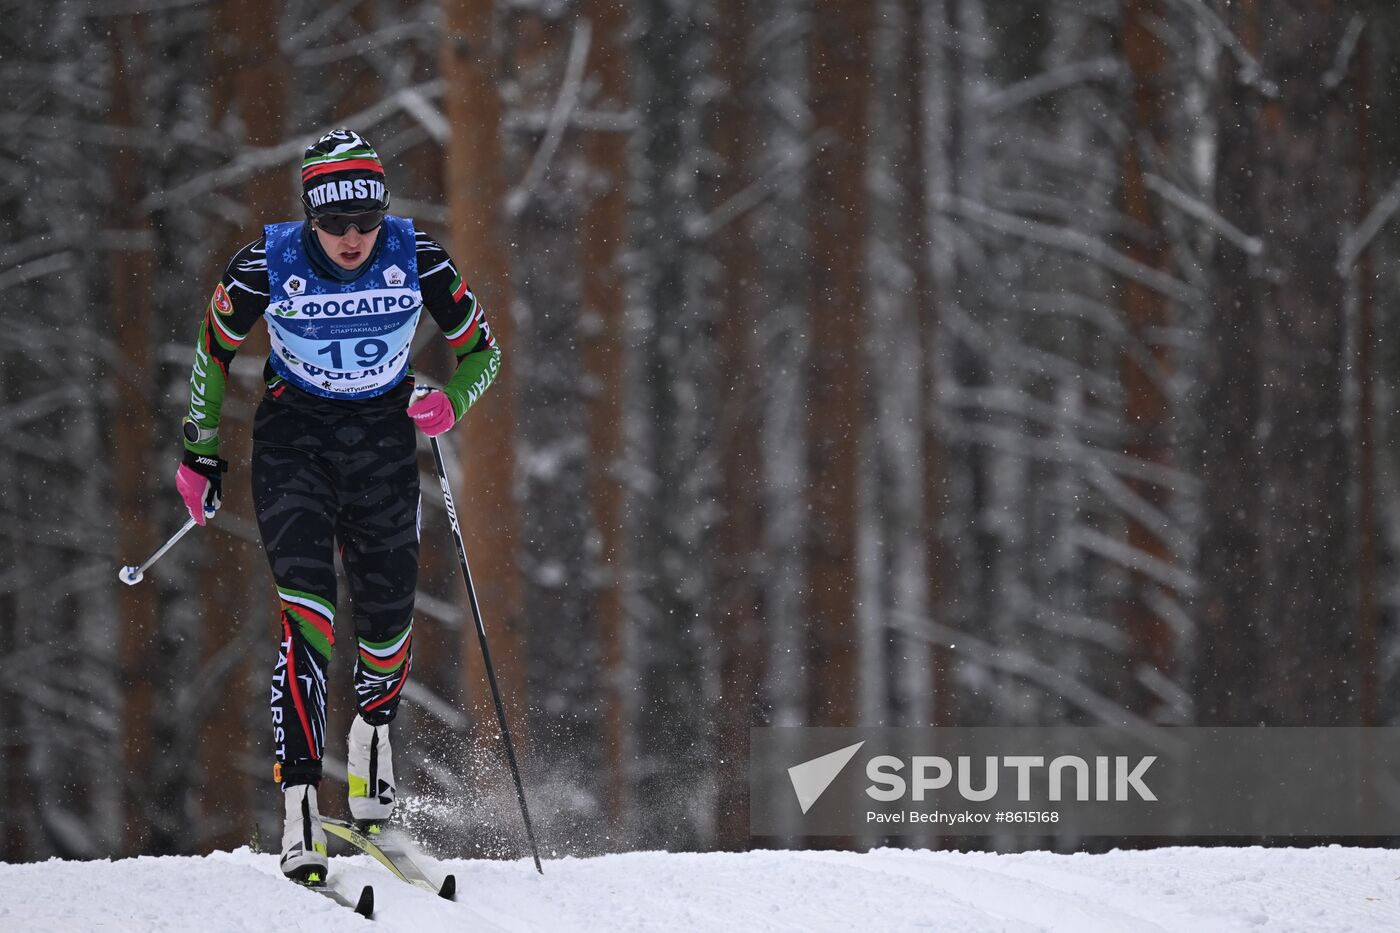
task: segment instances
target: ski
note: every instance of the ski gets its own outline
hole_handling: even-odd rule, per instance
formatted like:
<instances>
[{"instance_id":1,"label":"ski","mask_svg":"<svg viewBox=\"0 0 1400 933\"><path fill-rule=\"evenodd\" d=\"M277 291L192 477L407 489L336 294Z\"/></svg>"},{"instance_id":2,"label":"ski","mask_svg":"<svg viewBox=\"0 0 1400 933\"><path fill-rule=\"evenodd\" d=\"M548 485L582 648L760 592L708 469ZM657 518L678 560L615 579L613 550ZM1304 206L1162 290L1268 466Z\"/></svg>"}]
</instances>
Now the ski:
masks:
<instances>
[{"instance_id":1,"label":"ski","mask_svg":"<svg viewBox=\"0 0 1400 933\"><path fill-rule=\"evenodd\" d=\"M346 895L326 881L306 882L291 878L292 882L305 889L322 895L367 919L372 919L374 907L374 895L372 886L368 885L363 886L357 901L351 901Z\"/></svg>"},{"instance_id":2,"label":"ski","mask_svg":"<svg viewBox=\"0 0 1400 933\"><path fill-rule=\"evenodd\" d=\"M455 876L449 873L440 884L434 882L422 867L423 853L402 831L376 823L356 824L335 818L322 816L322 824L326 831L345 841L378 861L400 880L448 900L455 900L456 892Z\"/></svg>"}]
</instances>

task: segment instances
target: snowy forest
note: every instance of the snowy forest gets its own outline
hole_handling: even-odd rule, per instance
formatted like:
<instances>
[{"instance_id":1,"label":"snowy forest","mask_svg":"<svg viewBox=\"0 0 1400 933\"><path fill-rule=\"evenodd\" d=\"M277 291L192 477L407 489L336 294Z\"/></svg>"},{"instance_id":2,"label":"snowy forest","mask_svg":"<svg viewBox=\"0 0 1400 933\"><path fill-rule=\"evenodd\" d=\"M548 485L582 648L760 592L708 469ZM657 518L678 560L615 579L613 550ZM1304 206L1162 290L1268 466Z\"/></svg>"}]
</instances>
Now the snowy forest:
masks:
<instances>
[{"instance_id":1,"label":"snowy forest","mask_svg":"<svg viewBox=\"0 0 1400 933\"><path fill-rule=\"evenodd\" d=\"M1384 0L237 0L0 0L0 656L0 858L91 857L267 845L278 823L267 706L279 607L248 500L248 432L268 343L260 327L238 353L224 410L225 507L131 587L116 572L149 556L186 518L174 483L196 331L223 264L266 223L300 218L298 168L304 146L335 125L359 130L384 157L394 208L445 243L483 304L504 352L501 378L445 444L466 544L543 854L748 848L748 728L763 725L1349 725L1393 723L1400 662L1400 451L1396 333L1400 275L1400 11ZM442 498L423 444L423 548L413 672L393 738L410 824L456 853L520 855L523 837ZM333 664L325 810L341 808L354 637L346 631ZM414 343L417 372L445 380L453 355L430 323Z\"/></svg>"}]
</instances>

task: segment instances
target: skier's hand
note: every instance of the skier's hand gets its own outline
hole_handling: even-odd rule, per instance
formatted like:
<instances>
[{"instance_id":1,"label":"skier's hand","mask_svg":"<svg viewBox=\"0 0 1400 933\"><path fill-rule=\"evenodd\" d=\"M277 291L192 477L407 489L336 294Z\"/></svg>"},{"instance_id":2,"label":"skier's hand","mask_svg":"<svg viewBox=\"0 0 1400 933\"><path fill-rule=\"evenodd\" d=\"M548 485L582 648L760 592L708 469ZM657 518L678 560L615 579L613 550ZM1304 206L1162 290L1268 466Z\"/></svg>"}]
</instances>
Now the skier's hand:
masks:
<instances>
[{"instance_id":1,"label":"skier's hand","mask_svg":"<svg viewBox=\"0 0 1400 933\"><path fill-rule=\"evenodd\" d=\"M450 400L445 393L438 389L414 390L417 398L406 410L408 415L426 436L435 437L449 430L455 422L456 415Z\"/></svg>"},{"instance_id":2,"label":"skier's hand","mask_svg":"<svg viewBox=\"0 0 1400 933\"><path fill-rule=\"evenodd\" d=\"M216 456L196 454L187 450L177 473L177 488L191 516L201 526L216 513L221 503L221 475L228 470L228 462Z\"/></svg>"}]
</instances>

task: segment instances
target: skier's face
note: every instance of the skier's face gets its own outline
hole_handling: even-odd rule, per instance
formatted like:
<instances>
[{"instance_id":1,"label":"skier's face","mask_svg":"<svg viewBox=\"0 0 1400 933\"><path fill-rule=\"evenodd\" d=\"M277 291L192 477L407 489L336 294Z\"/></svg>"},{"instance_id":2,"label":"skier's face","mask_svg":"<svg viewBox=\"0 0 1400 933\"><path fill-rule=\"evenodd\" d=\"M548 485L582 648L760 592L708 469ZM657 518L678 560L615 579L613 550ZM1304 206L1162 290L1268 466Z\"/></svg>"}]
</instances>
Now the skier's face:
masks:
<instances>
[{"instance_id":1,"label":"skier's face","mask_svg":"<svg viewBox=\"0 0 1400 933\"><path fill-rule=\"evenodd\" d=\"M345 233L339 236L331 234L314 223L313 228L325 253L339 266L348 270L354 269L364 262L375 245L380 226L363 233L355 226L348 227Z\"/></svg>"}]
</instances>

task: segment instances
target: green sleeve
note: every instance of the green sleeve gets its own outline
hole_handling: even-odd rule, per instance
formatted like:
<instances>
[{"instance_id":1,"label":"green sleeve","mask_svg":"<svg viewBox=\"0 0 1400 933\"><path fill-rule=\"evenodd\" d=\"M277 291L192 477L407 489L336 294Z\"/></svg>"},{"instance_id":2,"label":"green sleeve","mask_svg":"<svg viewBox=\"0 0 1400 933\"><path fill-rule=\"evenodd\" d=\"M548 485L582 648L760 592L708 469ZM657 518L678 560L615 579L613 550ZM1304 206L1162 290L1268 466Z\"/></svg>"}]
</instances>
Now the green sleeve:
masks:
<instances>
[{"instance_id":1,"label":"green sleeve","mask_svg":"<svg viewBox=\"0 0 1400 933\"><path fill-rule=\"evenodd\" d=\"M457 362L455 371L443 389L453 406L456 417L460 419L491 385L498 374L502 354L483 309L473 292L443 247L432 238L420 232L417 236L417 259L424 304L453 349Z\"/></svg>"},{"instance_id":2,"label":"green sleeve","mask_svg":"<svg viewBox=\"0 0 1400 933\"><path fill-rule=\"evenodd\" d=\"M227 364L210 352L210 322L206 316L200 328L190 380L190 403L187 419L199 427L202 440L194 442L182 437L185 448L197 454L217 456L219 451L218 431L221 415L221 409L227 385Z\"/></svg>"},{"instance_id":3,"label":"green sleeve","mask_svg":"<svg viewBox=\"0 0 1400 933\"><path fill-rule=\"evenodd\" d=\"M501 351L498 345L483 334L476 347L472 351L459 356L457 367L452 377L443 388L452 404L456 416L459 420L494 381L499 370L501 358Z\"/></svg>"},{"instance_id":4,"label":"green sleeve","mask_svg":"<svg viewBox=\"0 0 1400 933\"><path fill-rule=\"evenodd\" d=\"M267 276L263 243L261 239L242 248L229 263L224 275L211 296L200 324L190 380L190 403L186 419L199 428L200 439L193 442L181 435L185 448L197 454L217 457L219 450L218 432L230 366L237 351L255 323L262 317L267 305Z\"/></svg>"}]
</instances>

